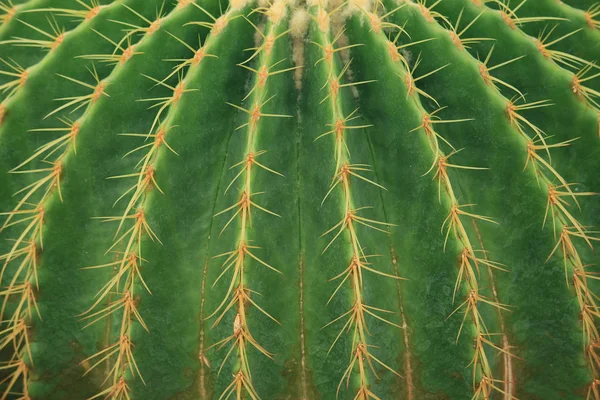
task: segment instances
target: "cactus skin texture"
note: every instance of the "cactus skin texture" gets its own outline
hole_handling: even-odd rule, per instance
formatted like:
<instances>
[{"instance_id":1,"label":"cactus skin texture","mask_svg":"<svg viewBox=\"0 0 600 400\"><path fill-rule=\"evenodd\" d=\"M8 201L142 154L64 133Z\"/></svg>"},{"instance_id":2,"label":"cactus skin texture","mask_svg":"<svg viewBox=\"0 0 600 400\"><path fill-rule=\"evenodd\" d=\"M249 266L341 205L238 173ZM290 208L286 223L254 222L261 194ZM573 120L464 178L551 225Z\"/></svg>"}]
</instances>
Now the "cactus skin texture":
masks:
<instances>
[{"instance_id":1,"label":"cactus skin texture","mask_svg":"<svg viewBox=\"0 0 600 400\"><path fill-rule=\"evenodd\" d=\"M595 0L390 0L310 1L187 0L0 0L0 399L345 399L600 400L600 265L594 247L600 237L600 129L600 3Z\"/></svg>"}]
</instances>

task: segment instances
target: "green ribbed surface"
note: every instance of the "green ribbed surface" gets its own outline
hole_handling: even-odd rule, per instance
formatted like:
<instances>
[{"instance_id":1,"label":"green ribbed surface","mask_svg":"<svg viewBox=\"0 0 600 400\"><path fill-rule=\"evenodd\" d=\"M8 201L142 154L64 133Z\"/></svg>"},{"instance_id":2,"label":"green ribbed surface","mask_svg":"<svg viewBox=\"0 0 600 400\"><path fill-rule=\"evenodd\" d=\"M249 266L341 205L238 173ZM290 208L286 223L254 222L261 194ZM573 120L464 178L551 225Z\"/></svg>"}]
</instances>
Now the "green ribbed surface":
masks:
<instances>
[{"instance_id":1,"label":"green ribbed surface","mask_svg":"<svg viewBox=\"0 0 600 400\"><path fill-rule=\"evenodd\" d=\"M191 1L0 1L0 16L15 6L13 17L0 20L0 58L18 69L0 63L0 121L0 236L0 255L3 310L0 334L0 399L267 399L548 400L571 399L600 400L600 375L597 294L598 256L593 252L600 214L600 110L600 33L587 18L594 1L529 0L508 20L509 9L497 2L454 0L349 5L291 3L281 0L266 5ZM535 38L555 27L545 44L566 36L543 50ZM54 45L53 21L65 34Z\"/></svg>"}]
</instances>

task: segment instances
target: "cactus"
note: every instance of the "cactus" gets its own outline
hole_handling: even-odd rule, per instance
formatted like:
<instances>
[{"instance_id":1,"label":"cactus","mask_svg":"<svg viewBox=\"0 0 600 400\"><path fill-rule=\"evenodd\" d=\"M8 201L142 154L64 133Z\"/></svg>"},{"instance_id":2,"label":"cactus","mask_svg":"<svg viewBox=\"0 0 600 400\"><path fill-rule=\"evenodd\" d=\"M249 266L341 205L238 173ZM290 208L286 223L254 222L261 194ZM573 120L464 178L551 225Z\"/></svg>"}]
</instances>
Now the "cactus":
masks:
<instances>
[{"instance_id":1,"label":"cactus","mask_svg":"<svg viewBox=\"0 0 600 400\"><path fill-rule=\"evenodd\" d=\"M348 0L271 1L157 0L0 0L0 399L474 399L600 399L600 272L594 248L600 223L600 66L600 6L595 0L522 0Z\"/></svg>"}]
</instances>

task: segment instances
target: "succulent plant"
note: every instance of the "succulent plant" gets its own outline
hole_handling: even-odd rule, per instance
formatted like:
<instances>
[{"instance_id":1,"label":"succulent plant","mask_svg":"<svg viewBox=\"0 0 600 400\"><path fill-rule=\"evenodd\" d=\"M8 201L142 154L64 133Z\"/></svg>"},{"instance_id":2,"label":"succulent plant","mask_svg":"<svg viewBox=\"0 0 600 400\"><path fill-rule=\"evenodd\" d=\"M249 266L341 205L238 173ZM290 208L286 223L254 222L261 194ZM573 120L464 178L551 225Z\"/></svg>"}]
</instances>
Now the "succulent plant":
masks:
<instances>
[{"instance_id":1,"label":"succulent plant","mask_svg":"<svg viewBox=\"0 0 600 400\"><path fill-rule=\"evenodd\" d=\"M600 399L600 271L594 250L600 214L600 65L600 4L595 0L384 0L232 1L200 0L0 0L0 399L478 399Z\"/></svg>"}]
</instances>

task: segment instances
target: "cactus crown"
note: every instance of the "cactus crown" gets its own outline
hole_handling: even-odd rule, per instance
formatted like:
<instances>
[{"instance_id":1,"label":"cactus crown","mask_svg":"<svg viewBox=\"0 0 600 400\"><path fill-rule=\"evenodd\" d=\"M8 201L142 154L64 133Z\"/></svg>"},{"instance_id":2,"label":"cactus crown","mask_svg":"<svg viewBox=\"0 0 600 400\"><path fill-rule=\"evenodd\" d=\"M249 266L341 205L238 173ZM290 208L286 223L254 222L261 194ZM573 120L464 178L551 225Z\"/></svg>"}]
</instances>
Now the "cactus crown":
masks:
<instances>
[{"instance_id":1,"label":"cactus crown","mask_svg":"<svg viewBox=\"0 0 600 400\"><path fill-rule=\"evenodd\" d=\"M594 0L524 0L348 0L269 1L161 0L0 0L0 356L0 399L409 399L600 399L600 318L597 256L600 174L600 5Z\"/></svg>"}]
</instances>

